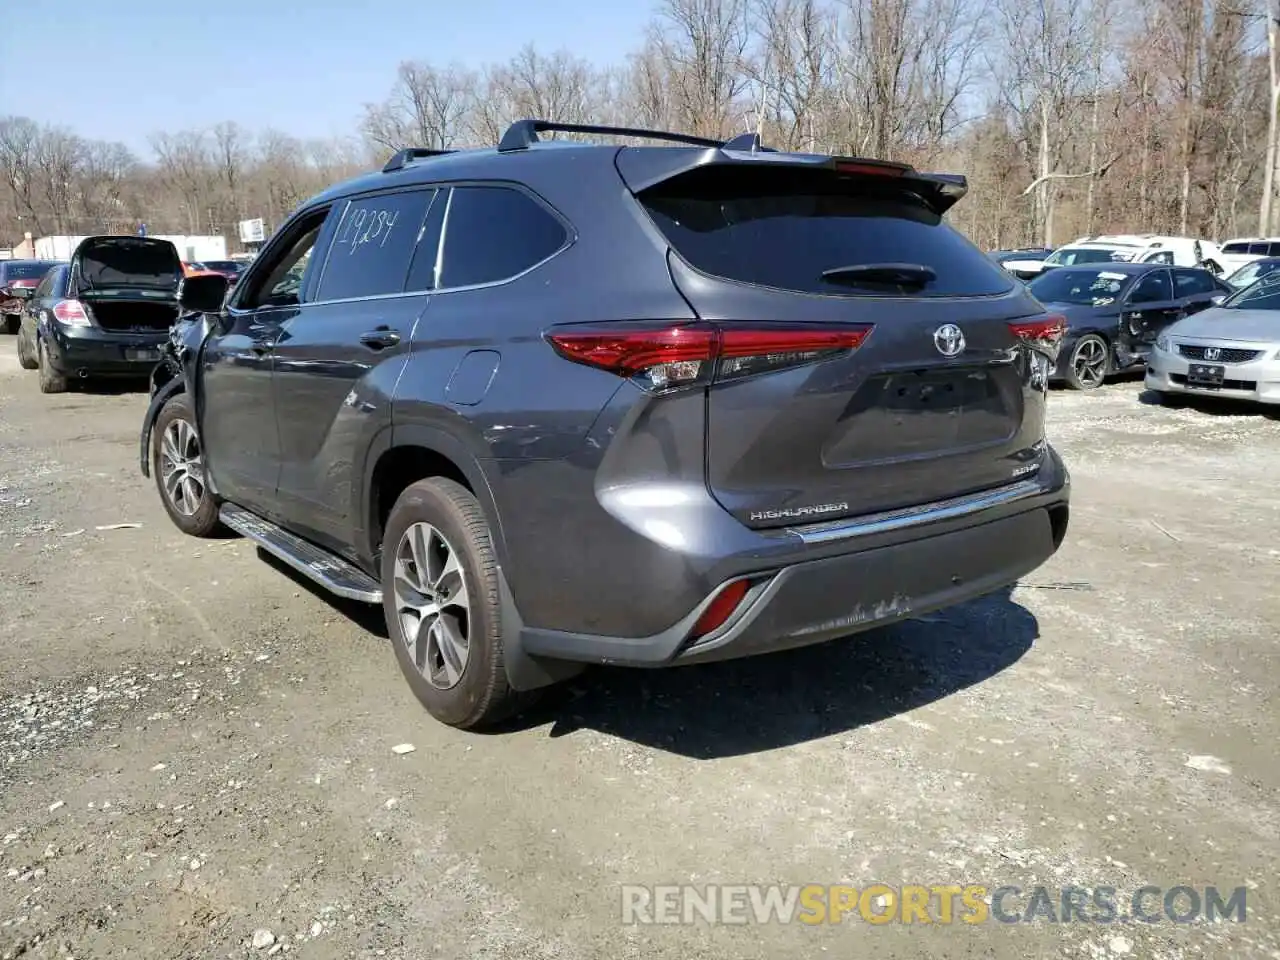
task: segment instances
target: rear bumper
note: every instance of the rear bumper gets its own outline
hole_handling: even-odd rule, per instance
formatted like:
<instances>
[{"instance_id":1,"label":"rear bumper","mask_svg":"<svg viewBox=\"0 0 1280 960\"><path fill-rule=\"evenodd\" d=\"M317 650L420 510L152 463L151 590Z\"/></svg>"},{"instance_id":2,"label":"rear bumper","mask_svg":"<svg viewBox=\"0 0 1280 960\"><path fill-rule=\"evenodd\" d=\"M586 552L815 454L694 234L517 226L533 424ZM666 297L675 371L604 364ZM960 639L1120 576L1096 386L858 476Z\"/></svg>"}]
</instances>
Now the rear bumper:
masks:
<instances>
[{"instance_id":1,"label":"rear bumper","mask_svg":"<svg viewBox=\"0 0 1280 960\"><path fill-rule=\"evenodd\" d=\"M146 377L158 362L160 348L168 338L168 331L159 331L152 333L120 333L85 327L66 327L53 322L45 331L45 340L49 361L55 371L64 376L99 376ZM133 358L131 351L150 350L150 355L144 358Z\"/></svg>"},{"instance_id":2,"label":"rear bumper","mask_svg":"<svg viewBox=\"0 0 1280 960\"><path fill-rule=\"evenodd\" d=\"M802 646L890 624L991 593L1036 569L1056 552L1067 530L1070 479L1055 453L1039 476L994 491L848 523L845 529L834 523L795 530L797 545L788 562L726 580L670 628L646 637L612 637L520 627L520 645L526 653L546 658L628 666L657 667L738 658ZM691 641L695 624L724 585L748 574L753 585L727 621L707 635Z\"/></svg>"}]
</instances>

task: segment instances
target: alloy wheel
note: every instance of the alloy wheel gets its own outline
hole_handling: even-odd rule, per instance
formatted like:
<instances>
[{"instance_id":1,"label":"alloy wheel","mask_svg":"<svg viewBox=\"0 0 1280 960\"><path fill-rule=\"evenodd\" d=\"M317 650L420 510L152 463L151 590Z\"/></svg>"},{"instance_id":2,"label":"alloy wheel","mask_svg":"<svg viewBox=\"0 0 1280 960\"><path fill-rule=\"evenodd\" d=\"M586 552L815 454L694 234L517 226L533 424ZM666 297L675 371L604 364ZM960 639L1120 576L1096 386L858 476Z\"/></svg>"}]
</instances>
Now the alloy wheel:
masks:
<instances>
[{"instance_id":1,"label":"alloy wheel","mask_svg":"<svg viewBox=\"0 0 1280 960\"><path fill-rule=\"evenodd\" d=\"M1107 365L1107 357L1104 344L1098 339L1086 339L1078 345L1072 358L1072 364L1078 383L1087 388L1094 388L1102 385L1105 380Z\"/></svg>"},{"instance_id":2,"label":"alloy wheel","mask_svg":"<svg viewBox=\"0 0 1280 960\"><path fill-rule=\"evenodd\" d=\"M197 434L191 424L182 419L174 419L167 425L162 436L160 456L161 463L160 468L164 491L170 503L179 514L190 517L200 508L206 491L202 452Z\"/></svg>"},{"instance_id":3,"label":"alloy wheel","mask_svg":"<svg viewBox=\"0 0 1280 960\"><path fill-rule=\"evenodd\" d=\"M393 588L396 611L407 650L422 676L437 689L446 690L455 686L461 679L468 663L470 651L469 599L463 569L456 550L438 529L425 522L415 522L405 530L396 549Z\"/></svg>"}]
</instances>

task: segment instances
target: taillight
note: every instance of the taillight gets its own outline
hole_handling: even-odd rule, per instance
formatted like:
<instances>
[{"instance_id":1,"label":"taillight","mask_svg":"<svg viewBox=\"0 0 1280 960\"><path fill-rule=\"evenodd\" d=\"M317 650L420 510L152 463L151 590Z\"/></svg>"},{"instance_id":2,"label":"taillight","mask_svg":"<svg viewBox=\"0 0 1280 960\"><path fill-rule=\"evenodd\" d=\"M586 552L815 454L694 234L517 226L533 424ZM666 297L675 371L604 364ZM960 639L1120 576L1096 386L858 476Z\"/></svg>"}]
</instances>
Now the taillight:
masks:
<instances>
[{"instance_id":1,"label":"taillight","mask_svg":"<svg viewBox=\"0 0 1280 960\"><path fill-rule=\"evenodd\" d=\"M627 322L609 325L573 325L551 328L544 337L563 358L634 380L646 390L659 391L725 381L820 361L857 349L872 332L873 324L803 325L727 323L697 322L657 324Z\"/></svg>"},{"instance_id":2,"label":"taillight","mask_svg":"<svg viewBox=\"0 0 1280 960\"><path fill-rule=\"evenodd\" d=\"M53 314L58 321L70 326L89 326L90 322L83 305L77 300L60 300L53 308Z\"/></svg>"},{"instance_id":3,"label":"taillight","mask_svg":"<svg viewBox=\"0 0 1280 960\"><path fill-rule=\"evenodd\" d=\"M1066 317L1059 315L1048 315L1040 318L1008 322L1009 328L1015 337L1047 356L1052 360L1056 359L1067 329Z\"/></svg>"}]
</instances>

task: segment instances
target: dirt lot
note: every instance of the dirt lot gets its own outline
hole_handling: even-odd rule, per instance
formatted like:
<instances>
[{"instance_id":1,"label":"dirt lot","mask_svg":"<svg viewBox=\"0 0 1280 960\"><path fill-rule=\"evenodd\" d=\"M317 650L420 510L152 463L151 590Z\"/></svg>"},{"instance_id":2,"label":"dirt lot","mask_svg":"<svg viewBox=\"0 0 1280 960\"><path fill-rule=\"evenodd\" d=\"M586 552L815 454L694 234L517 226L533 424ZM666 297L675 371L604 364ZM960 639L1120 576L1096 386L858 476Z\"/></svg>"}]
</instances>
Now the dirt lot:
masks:
<instances>
[{"instance_id":1,"label":"dirt lot","mask_svg":"<svg viewBox=\"0 0 1280 960\"><path fill-rule=\"evenodd\" d=\"M1280 957L1280 787L1277 628L1280 618L1280 420L1228 406L1168 410L1141 403L1139 382L1118 383L1093 396L1054 392L1050 433L1074 472L1073 527L1061 554L1012 592L883 632L754 661L658 673L592 672L501 735L462 735L431 721L412 699L381 633L378 613L330 601L264 562L248 542L187 540L172 528L136 463L142 392L42 396L0 341L0 957L206 957L573 958ZM983 885L1248 887L1246 923L886 925L623 926L620 884L845 883L861 888L873 882Z\"/></svg>"}]
</instances>

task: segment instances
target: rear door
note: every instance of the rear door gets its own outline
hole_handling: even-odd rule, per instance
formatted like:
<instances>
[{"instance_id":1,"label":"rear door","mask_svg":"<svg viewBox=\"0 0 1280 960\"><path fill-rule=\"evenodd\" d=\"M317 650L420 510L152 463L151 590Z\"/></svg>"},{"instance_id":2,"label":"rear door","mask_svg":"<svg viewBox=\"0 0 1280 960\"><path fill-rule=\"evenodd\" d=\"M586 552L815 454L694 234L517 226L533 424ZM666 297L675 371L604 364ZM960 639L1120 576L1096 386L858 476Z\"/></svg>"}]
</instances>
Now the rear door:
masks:
<instances>
[{"instance_id":1,"label":"rear door","mask_svg":"<svg viewBox=\"0 0 1280 960\"><path fill-rule=\"evenodd\" d=\"M1187 268L1175 268L1173 274L1175 299L1182 315L1194 313L1212 306L1214 298L1224 295L1219 282L1207 270Z\"/></svg>"},{"instance_id":2,"label":"rear door","mask_svg":"<svg viewBox=\"0 0 1280 960\"><path fill-rule=\"evenodd\" d=\"M1157 269L1145 274L1131 289L1121 315L1120 346L1130 354L1146 353L1163 329L1178 319L1182 314L1182 303L1175 298L1172 278L1170 269Z\"/></svg>"},{"instance_id":3,"label":"rear door","mask_svg":"<svg viewBox=\"0 0 1280 960\"><path fill-rule=\"evenodd\" d=\"M827 359L713 384L708 391L707 466L709 486L723 506L748 525L761 527L863 514L924 503L1006 484L1033 469L1043 435L1044 379L1010 322L1044 314L1039 304L918 197L909 182L871 167L792 168L776 162L702 166L642 190L638 198L669 246L673 281L702 319L730 324L874 324L874 330L855 350Z\"/></svg>"}]
</instances>

